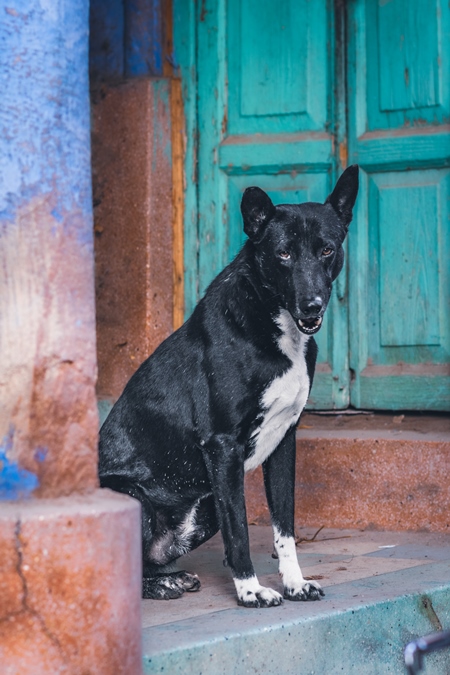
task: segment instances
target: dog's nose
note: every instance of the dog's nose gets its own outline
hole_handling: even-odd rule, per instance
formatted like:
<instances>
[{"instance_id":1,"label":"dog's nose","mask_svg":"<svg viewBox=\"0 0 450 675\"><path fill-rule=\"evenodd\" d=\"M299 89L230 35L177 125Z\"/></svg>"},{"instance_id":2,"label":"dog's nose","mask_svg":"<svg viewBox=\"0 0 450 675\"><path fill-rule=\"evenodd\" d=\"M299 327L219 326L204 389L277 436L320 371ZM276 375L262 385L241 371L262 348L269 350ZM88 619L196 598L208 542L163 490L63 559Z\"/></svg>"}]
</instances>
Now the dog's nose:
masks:
<instances>
[{"instance_id":1,"label":"dog's nose","mask_svg":"<svg viewBox=\"0 0 450 675\"><path fill-rule=\"evenodd\" d=\"M311 299L304 300L300 305L300 309L302 313L305 317L317 317L320 313L322 309L323 305L323 301L321 297L317 296L315 298Z\"/></svg>"}]
</instances>

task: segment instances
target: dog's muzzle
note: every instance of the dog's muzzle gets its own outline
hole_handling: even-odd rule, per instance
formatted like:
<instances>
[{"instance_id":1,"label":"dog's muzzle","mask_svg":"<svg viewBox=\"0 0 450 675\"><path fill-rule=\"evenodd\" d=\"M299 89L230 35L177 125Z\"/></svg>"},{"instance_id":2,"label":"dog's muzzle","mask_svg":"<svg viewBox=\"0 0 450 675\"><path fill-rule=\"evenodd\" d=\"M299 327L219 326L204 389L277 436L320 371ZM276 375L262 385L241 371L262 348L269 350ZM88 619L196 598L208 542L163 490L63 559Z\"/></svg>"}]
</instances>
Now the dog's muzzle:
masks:
<instances>
[{"instance_id":1,"label":"dog's muzzle","mask_svg":"<svg viewBox=\"0 0 450 675\"><path fill-rule=\"evenodd\" d=\"M307 335L311 335L317 332L320 328L322 324L322 317L316 317L318 318L304 319L298 319L297 325L300 331Z\"/></svg>"}]
</instances>

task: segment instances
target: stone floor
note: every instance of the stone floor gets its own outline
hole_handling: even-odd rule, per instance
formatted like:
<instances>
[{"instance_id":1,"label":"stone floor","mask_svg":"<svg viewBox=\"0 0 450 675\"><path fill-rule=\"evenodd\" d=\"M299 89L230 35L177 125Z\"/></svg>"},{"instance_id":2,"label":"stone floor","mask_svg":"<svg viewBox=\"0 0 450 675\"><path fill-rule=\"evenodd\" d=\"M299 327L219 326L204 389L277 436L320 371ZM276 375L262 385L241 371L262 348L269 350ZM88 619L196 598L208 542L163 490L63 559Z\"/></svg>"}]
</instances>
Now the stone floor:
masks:
<instances>
[{"instance_id":1,"label":"stone floor","mask_svg":"<svg viewBox=\"0 0 450 675\"><path fill-rule=\"evenodd\" d=\"M230 572L222 564L223 555L221 539L217 536L184 559L183 568L199 574L202 582L201 590L173 601L142 601L144 672L189 675L292 674L364 674L404 673L403 650L407 643L419 636L450 627L450 535L441 534L321 529L306 528L298 531L298 553L303 575L319 579L327 595L320 602L294 603L286 601L280 607L264 609L246 609L237 606ZM281 590L276 560L272 559L271 528L253 525L250 529L252 558L261 583ZM450 675L450 650L425 657L428 675Z\"/></svg>"}]
</instances>

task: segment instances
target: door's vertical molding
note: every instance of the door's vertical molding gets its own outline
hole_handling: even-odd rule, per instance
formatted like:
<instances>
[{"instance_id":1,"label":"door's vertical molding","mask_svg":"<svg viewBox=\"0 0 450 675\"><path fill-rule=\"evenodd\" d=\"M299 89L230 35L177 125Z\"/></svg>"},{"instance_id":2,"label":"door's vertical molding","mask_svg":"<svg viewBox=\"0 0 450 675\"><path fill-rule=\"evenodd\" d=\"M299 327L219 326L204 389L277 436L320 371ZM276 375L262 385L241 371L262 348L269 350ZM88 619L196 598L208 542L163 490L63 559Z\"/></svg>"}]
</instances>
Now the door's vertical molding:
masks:
<instances>
[{"instance_id":1,"label":"door's vertical molding","mask_svg":"<svg viewBox=\"0 0 450 675\"><path fill-rule=\"evenodd\" d=\"M174 293L173 304L173 326L174 330L180 327L184 320L184 210L184 173L183 169L185 142L183 104L180 78L172 78L170 95L171 103L172 158L173 194L173 289Z\"/></svg>"},{"instance_id":2,"label":"door's vertical molding","mask_svg":"<svg viewBox=\"0 0 450 675\"><path fill-rule=\"evenodd\" d=\"M367 311L365 307L368 295L369 246L368 233L368 209L369 175L360 168L360 195L356 203L352 225L352 232L349 238L348 250L349 254L349 287L353 290L349 295L349 364L352 375L351 382L351 403L356 407L360 407L360 374L361 364L367 363L368 355L368 332L371 328L366 321Z\"/></svg>"},{"instance_id":3,"label":"door's vertical molding","mask_svg":"<svg viewBox=\"0 0 450 675\"><path fill-rule=\"evenodd\" d=\"M349 275L348 279L349 291L349 363L351 376L350 393L350 402L356 407L360 407L360 363L367 363L368 353L367 331L371 329L366 323L366 312L365 305L367 298L369 260L368 227L368 202L369 176L360 166L360 187L348 238ZM347 119L349 132L348 139L348 164L357 163L357 139L366 132L367 106L366 78L367 74L366 53L366 28L365 3L358 0L351 0L347 4L346 28L347 36Z\"/></svg>"},{"instance_id":4,"label":"door's vertical molding","mask_svg":"<svg viewBox=\"0 0 450 675\"><path fill-rule=\"evenodd\" d=\"M351 0L346 3L347 9L347 79L348 113L348 128L353 131L349 138L348 155L348 160L350 164L355 161L356 147L356 140L365 133L367 126L367 68L366 45L366 27L365 4L359 0Z\"/></svg>"},{"instance_id":5,"label":"door's vertical molding","mask_svg":"<svg viewBox=\"0 0 450 675\"><path fill-rule=\"evenodd\" d=\"M226 260L227 213L227 194L226 177L219 167L219 146L225 134L226 128L226 16L224 0L202 0L198 7L197 21L198 31L197 64L199 64L198 79L198 132L201 142L198 146L198 204L203 206L198 212L200 246L199 251L199 281L198 298L202 296L208 284L228 261Z\"/></svg>"},{"instance_id":6,"label":"door's vertical molding","mask_svg":"<svg viewBox=\"0 0 450 675\"><path fill-rule=\"evenodd\" d=\"M330 88L331 105L330 104L330 123L334 132L334 150L332 178L334 183L347 165L347 126L346 103L346 54L345 50L346 32L345 26L346 12L346 3L342 0L334 0L332 9L329 13L332 22L331 31L331 40L334 55L333 66L330 81L335 86ZM350 383L348 357L348 300L347 277L348 272L347 249L346 241L344 247L346 258L346 263L335 283L329 310L331 317L330 333L332 377L332 400L334 408L344 408L348 406L349 400L349 387ZM334 96L331 95L334 90Z\"/></svg>"},{"instance_id":7,"label":"door's vertical molding","mask_svg":"<svg viewBox=\"0 0 450 675\"><path fill-rule=\"evenodd\" d=\"M172 205L173 213L172 220L173 240L172 253L173 299L172 317L174 330L180 327L184 320L184 191L185 187L184 172L184 159L186 139L182 91L182 84L178 65L175 60L174 47L173 0L166 0L162 9L163 34L162 39L162 70L164 77L170 78L170 106L171 128L172 166Z\"/></svg>"},{"instance_id":8,"label":"door's vertical molding","mask_svg":"<svg viewBox=\"0 0 450 675\"><path fill-rule=\"evenodd\" d=\"M197 91L197 67L196 63L197 45L196 3L183 0L172 0L173 6L173 43L174 51L172 56L174 68L180 72L182 86L182 98L184 114L184 153L184 187L183 231L184 271L184 310L185 318L191 314L198 298L198 251L199 247L197 178L198 168Z\"/></svg>"}]
</instances>

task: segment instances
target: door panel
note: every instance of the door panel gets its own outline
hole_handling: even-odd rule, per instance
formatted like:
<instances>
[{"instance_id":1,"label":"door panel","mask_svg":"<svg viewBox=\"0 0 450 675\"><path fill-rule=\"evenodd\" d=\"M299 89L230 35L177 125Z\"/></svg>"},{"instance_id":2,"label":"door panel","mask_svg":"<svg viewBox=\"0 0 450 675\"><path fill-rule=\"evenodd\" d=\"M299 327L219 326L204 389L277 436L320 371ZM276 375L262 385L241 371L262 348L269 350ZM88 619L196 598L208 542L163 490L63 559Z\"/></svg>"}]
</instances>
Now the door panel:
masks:
<instances>
[{"instance_id":1,"label":"door panel","mask_svg":"<svg viewBox=\"0 0 450 675\"><path fill-rule=\"evenodd\" d=\"M356 407L445 410L450 408L450 370L448 365L450 349L450 256L450 186L449 69L449 3L394 0L388 3L360 0L349 5L349 162L359 162L362 170L361 189L349 238L350 260L349 296L350 362L354 372L351 401Z\"/></svg>"},{"instance_id":2,"label":"door panel","mask_svg":"<svg viewBox=\"0 0 450 675\"><path fill-rule=\"evenodd\" d=\"M209 282L236 252L229 249L230 239L228 230L233 220L240 220L239 209L231 212L228 191L228 176L245 175L248 179L242 186L258 184L259 176L318 172L330 175L333 167L333 137L328 133L330 103L328 93L331 89L328 58L330 29L324 2L313 13L307 0L266 0L263 11L256 0L206 0L198 6L198 83L199 183L198 187L200 248L199 253L199 295L203 294ZM294 62L295 57L301 59L297 68Z\"/></svg>"},{"instance_id":3,"label":"door panel","mask_svg":"<svg viewBox=\"0 0 450 675\"><path fill-rule=\"evenodd\" d=\"M266 0L263 5L257 0L228 0L226 10L227 32L228 98L228 134L256 133L296 133L300 130L324 130L328 117L328 94L329 78L327 56L327 45L330 24L326 2L312 3L307 0Z\"/></svg>"},{"instance_id":4,"label":"door panel","mask_svg":"<svg viewBox=\"0 0 450 675\"><path fill-rule=\"evenodd\" d=\"M448 22L448 3L443 0L392 0L385 2L368 0L359 4L365 5L367 33L367 70L368 130L401 127L417 124L442 124L449 117Z\"/></svg>"},{"instance_id":5,"label":"door panel","mask_svg":"<svg viewBox=\"0 0 450 675\"><path fill-rule=\"evenodd\" d=\"M207 0L198 7L198 110L199 140L198 155L199 253L199 296L203 293L211 279L232 259L244 242L240 203L243 191L249 186L256 185L266 190L275 203L296 203L308 200L324 201L335 177L336 167L333 136L330 131L334 101L332 95L334 84L333 15L327 3L311 3L306 0L266 0L263 6L255 0ZM349 394L347 330L344 303L333 297L323 329L319 333L319 363L312 396L315 407L346 407ZM343 328L343 338L332 347L329 333L332 323Z\"/></svg>"},{"instance_id":6,"label":"door panel","mask_svg":"<svg viewBox=\"0 0 450 675\"><path fill-rule=\"evenodd\" d=\"M230 261L244 241L239 205L244 188L259 184L277 203L324 199L345 164L359 163L361 187L349 233L347 265L336 282L323 329L318 333L319 360L310 402L313 408L342 408L350 404L362 408L443 410L450 408L450 276L450 74L450 7L445 0L324 0L315 3L305 0L204 0L194 3L174 0L176 41L184 80L188 137L186 167L186 305L188 315L212 278Z\"/></svg>"}]
</instances>

